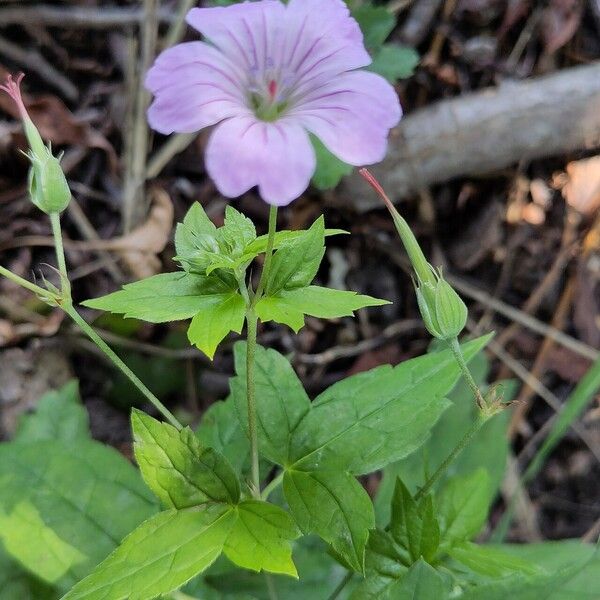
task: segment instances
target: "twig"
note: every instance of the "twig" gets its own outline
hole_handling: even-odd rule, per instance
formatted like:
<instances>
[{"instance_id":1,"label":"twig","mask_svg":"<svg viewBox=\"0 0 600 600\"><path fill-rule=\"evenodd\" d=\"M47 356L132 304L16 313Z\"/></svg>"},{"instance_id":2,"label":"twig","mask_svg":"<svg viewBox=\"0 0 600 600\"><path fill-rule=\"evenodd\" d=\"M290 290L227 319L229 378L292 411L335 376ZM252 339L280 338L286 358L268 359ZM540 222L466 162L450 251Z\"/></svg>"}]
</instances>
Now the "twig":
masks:
<instances>
[{"instance_id":1,"label":"twig","mask_svg":"<svg viewBox=\"0 0 600 600\"><path fill-rule=\"evenodd\" d=\"M31 49L26 50L0 36L0 53L21 66L26 70L35 72L50 85L60 91L68 100L73 102L77 100L80 95L76 86L50 63L45 60L43 56L36 51ZM0 23L3 23L1 13L0 15Z\"/></svg>"},{"instance_id":2,"label":"twig","mask_svg":"<svg viewBox=\"0 0 600 600\"><path fill-rule=\"evenodd\" d=\"M29 24L37 24L65 28L103 29L110 28L125 28L139 25L144 19L144 10L137 7L128 7L102 6L101 10L95 7L87 7L72 5L63 7L39 4L31 6L17 6L0 8L0 22L4 26L14 24L20 25L25 22ZM177 18L169 7L165 7L159 11L158 16L161 22L172 22Z\"/></svg>"},{"instance_id":3,"label":"twig","mask_svg":"<svg viewBox=\"0 0 600 600\"><path fill-rule=\"evenodd\" d=\"M179 42L184 35L186 26L185 17L188 11L197 4L197 0L181 0L173 21L170 26L164 38L162 45L163 48L167 48Z\"/></svg>"},{"instance_id":4,"label":"twig","mask_svg":"<svg viewBox=\"0 0 600 600\"><path fill-rule=\"evenodd\" d=\"M396 322L388 326L378 335L374 337L360 342L351 346L337 346L329 349L321 353L313 354L299 353L295 354L295 360L302 363L310 365L325 365L342 358L346 358L356 356L373 349L381 346L399 336L407 333L420 330L424 328L422 320L418 319L409 319Z\"/></svg>"},{"instance_id":5,"label":"twig","mask_svg":"<svg viewBox=\"0 0 600 600\"><path fill-rule=\"evenodd\" d=\"M162 145L148 161L146 172L146 179L151 179L157 176L173 157L186 149L193 141L197 137L197 133L184 133L182 134L174 134Z\"/></svg>"}]
</instances>

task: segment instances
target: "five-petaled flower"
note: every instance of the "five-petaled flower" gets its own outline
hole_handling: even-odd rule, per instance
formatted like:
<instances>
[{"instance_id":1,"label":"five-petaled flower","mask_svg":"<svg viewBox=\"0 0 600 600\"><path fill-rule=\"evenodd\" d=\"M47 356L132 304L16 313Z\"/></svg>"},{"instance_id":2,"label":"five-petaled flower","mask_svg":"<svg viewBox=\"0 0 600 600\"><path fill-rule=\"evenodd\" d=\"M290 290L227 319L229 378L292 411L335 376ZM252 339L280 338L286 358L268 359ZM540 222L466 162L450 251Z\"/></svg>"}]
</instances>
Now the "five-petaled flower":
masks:
<instances>
[{"instance_id":1,"label":"five-petaled flower","mask_svg":"<svg viewBox=\"0 0 600 600\"><path fill-rule=\"evenodd\" d=\"M285 205L299 196L308 186L316 167L316 159L309 132L318 137L330 151L346 163L357 166L379 162L385 155L389 130L398 123L401 113L398 98L392 86L380 76L360 69L372 62L365 48L361 31L342 0L290 0L286 5L277 0L262 0L255 2L246 2L225 8L193 8L186 20L208 40L180 44L160 54L147 76L145 85L156 96L148 114L150 126L161 133L193 132L218 123L208 142L205 159L207 171L223 195L235 198L256 185L261 196L269 204Z\"/></svg>"}]
</instances>

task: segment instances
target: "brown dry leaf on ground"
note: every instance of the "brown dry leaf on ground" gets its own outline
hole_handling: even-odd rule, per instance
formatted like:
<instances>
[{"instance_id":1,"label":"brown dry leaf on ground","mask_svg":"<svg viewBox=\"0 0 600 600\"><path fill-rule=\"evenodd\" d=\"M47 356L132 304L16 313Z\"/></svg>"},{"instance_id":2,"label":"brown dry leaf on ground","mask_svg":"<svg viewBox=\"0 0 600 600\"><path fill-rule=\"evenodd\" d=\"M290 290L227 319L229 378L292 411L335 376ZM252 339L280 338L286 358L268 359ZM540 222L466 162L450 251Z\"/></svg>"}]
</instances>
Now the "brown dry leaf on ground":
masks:
<instances>
[{"instance_id":1,"label":"brown dry leaf on ground","mask_svg":"<svg viewBox=\"0 0 600 600\"><path fill-rule=\"evenodd\" d=\"M578 30L581 20L584 6L582 0L552 0L544 10L541 23L541 34L546 54L553 54L569 42Z\"/></svg>"},{"instance_id":2,"label":"brown dry leaf on ground","mask_svg":"<svg viewBox=\"0 0 600 600\"><path fill-rule=\"evenodd\" d=\"M38 96L34 99L23 93L23 99L29 114L32 120L39 130L42 137L53 144L58 145L76 145L91 148L97 148L105 151L112 171L116 172L118 165L118 160L115 150L106 138L98 131L94 129L86 122L79 120L57 96L47 94ZM0 94L0 109L15 118L19 119L18 110L11 98L5 94ZM0 80L4 79L9 72L0 66ZM19 125L19 129L11 128L5 131L21 135L21 129Z\"/></svg>"},{"instance_id":3,"label":"brown dry leaf on ground","mask_svg":"<svg viewBox=\"0 0 600 600\"><path fill-rule=\"evenodd\" d=\"M596 156L591 158L574 161L568 164L566 168L567 176L567 181L562 190L563 197L570 206L586 216L590 216L600 209L600 156Z\"/></svg>"}]
</instances>

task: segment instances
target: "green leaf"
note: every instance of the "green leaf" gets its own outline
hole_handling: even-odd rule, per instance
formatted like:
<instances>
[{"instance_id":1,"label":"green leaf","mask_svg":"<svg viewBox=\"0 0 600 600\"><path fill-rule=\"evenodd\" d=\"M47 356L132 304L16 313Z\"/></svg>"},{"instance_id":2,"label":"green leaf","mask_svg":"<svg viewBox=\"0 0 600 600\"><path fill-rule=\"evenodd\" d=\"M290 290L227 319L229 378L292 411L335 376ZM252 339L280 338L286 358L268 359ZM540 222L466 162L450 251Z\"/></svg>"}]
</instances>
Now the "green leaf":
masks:
<instances>
[{"instance_id":1,"label":"green leaf","mask_svg":"<svg viewBox=\"0 0 600 600\"><path fill-rule=\"evenodd\" d=\"M64 596L63 600L149 600L177 589L211 565L222 552L228 536L236 520L235 511L223 505L214 505L202 511L192 509L167 511L160 513L142 524L126 538L120 546L87 577L81 581Z\"/></svg>"},{"instance_id":2,"label":"green leaf","mask_svg":"<svg viewBox=\"0 0 600 600\"><path fill-rule=\"evenodd\" d=\"M232 331L241 333L245 317L246 305L240 293L234 292L226 296L222 297L219 303L207 305L194 316L188 330L188 337L190 342L195 345L211 359L212 359L220 342Z\"/></svg>"},{"instance_id":3,"label":"green leaf","mask_svg":"<svg viewBox=\"0 0 600 600\"><path fill-rule=\"evenodd\" d=\"M256 230L252 221L230 205L226 205L224 225L220 230L221 238L221 244L224 245L228 252L234 256L240 256L246 252L246 247L256 239Z\"/></svg>"},{"instance_id":4,"label":"green leaf","mask_svg":"<svg viewBox=\"0 0 600 600\"><path fill-rule=\"evenodd\" d=\"M425 497L418 505L404 484L398 478L392 502L392 517L390 525L390 531L395 541L410 552L411 562L416 562L422 557L430 563L433 559L438 549L440 538L440 531L438 522L435 515L431 496Z\"/></svg>"},{"instance_id":5,"label":"green leaf","mask_svg":"<svg viewBox=\"0 0 600 600\"><path fill-rule=\"evenodd\" d=\"M46 585L39 579L28 573L12 560L0 545L0 597L4 600L57 600L60 595L56 590Z\"/></svg>"},{"instance_id":6,"label":"green leaf","mask_svg":"<svg viewBox=\"0 0 600 600\"><path fill-rule=\"evenodd\" d=\"M216 235L217 228L208 217L200 203L195 202L188 211L182 223L179 223L176 228L175 237L176 252L186 271L189 267L189 260L197 256L199 249L209 249L214 251L217 247L216 240Z\"/></svg>"},{"instance_id":7,"label":"green leaf","mask_svg":"<svg viewBox=\"0 0 600 600\"><path fill-rule=\"evenodd\" d=\"M345 379L329 388L315 399L309 412L292 433L290 457L296 470L333 469L347 470L355 474L370 473L409 454L426 441L432 428L449 403L444 397L452 388L461 374L451 352L447 350L409 360L395 367L383 366ZM463 350L468 360L486 345L489 335L463 345ZM374 431L378 442L374 443Z\"/></svg>"},{"instance_id":8,"label":"green leaf","mask_svg":"<svg viewBox=\"0 0 600 600\"><path fill-rule=\"evenodd\" d=\"M316 275L324 254L324 221L322 216L315 221L311 227L295 239L281 247L273 256L271 265L266 284L266 295L271 296L276 294L281 290L289 290L306 286L310 284Z\"/></svg>"},{"instance_id":9,"label":"green leaf","mask_svg":"<svg viewBox=\"0 0 600 600\"><path fill-rule=\"evenodd\" d=\"M309 286L288 291L282 290L277 295L264 297L256 304L256 310L259 317L264 322L272 320L289 325L296 333L304 324L304 314L320 318L335 318L353 315L355 310L370 306L381 306L390 302L364 295L360 295L355 292L338 290L315 286Z\"/></svg>"},{"instance_id":10,"label":"green leaf","mask_svg":"<svg viewBox=\"0 0 600 600\"><path fill-rule=\"evenodd\" d=\"M225 458L213 449L202 446L199 440L188 427L180 431L168 423L162 423L140 411L133 409L131 418L134 437L135 456L146 483L163 503L169 508L188 508L214 502L236 504L240 497L240 486L237 476Z\"/></svg>"},{"instance_id":11,"label":"green leaf","mask_svg":"<svg viewBox=\"0 0 600 600\"><path fill-rule=\"evenodd\" d=\"M353 166L349 165L341 160L327 149L320 139L312 135L310 137L316 156L316 169L312 177L312 182L315 187L320 190L325 190L335 188L339 183L343 177L348 175L353 171Z\"/></svg>"},{"instance_id":12,"label":"green leaf","mask_svg":"<svg viewBox=\"0 0 600 600\"><path fill-rule=\"evenodd\" d=\"M369 3L358 7L352 11L352 15L358 23L363 33L365 46L371 51L375 51L380 48L395 27L396 21L393 14L383 7L375 7Z\"/></svg>"},{"instance_id":13,"label":"green leaf","mask_svg":"<svg viewBox=\"0 0 600 600\"><path fill-rule=\"evenodd\" d=\"M0 445L0 511L2 523L0 535L7 544L11 555L30 571L60 589L65 589L84 576L113 549L125 535L156 511L157 506L138 473L128 461L113 449L80 438L76 446L58 441L45 441L29 443L13 442Z\"/></svg>"},{"instance_id":14,"label":"green leaf","mask_svg":"<svg viewBox=\"0 0 600 600\"><path fill-rule=\"evenodd\" d=\"M414 72L415 67L418 65L420 58L419 54L414 49L396 44L389 43L384 45L375 55L372 62L367 69L384 77L391 83L395 83L399 79L405 79L410 77Z\"/></svg>"},{"instance_id":15,"label":"green leaf","mask_svg":"<svg viewBox=\"0 0 600 600\"><path fill-rule=\"evenodd\" d=\"M290 364L284 357L275 350L262 348L259 344L256 349L254 370L255 376L255 390L258 420L258 432L261 454L272 461L284 465L289 461L291 435L310 409L310 401L301 383ZM241 423L247 430L246 363L247 343L239 342L234 345L236 376L230 380L231 391Z\"/></svg>"},{"instance_id":16,"label":"green leaf","mask_svg":"<svg viewBox=\"0 0 600 600\"><path fill-rule=\"evenodd\" d=\"M196 435L204 445L213 448L227 459L237 474L241 475L245 467L249 462L249 453L250 449L248 437L242 428L237 413L233 397L230 396L226 401L218 401L211 405L203 415L201 422L196 431Z\"/></svg>"},{"instance_id":17,"label":"green leaf","mask_svg":"<svg viewBox=\"0 0 600 600\"><path fill-rule=\"evenodd\" d=\"M442 524L442 538L445 544L453 545L454 543L469 540L476 536L480 531L487 519L488 510L491 500L489 475L485 469L480 468L469 476L457 476L447 482L438 499L438 511Z\"/></svg>"},{"instance_id":18,"label":"green leaf","mask_svg":"<svg viewBox=\"0 0 600 600\"><path fill-rule=\"evenodd\" d=\"M257 572L264 570L274 573L286 574L297 578L297 572L292 557L290 541L298 537L299 533L293 519L282 509L272 504L255 500L246 500L234 508L237 518L225 543L224 552L227 557L237 565Z\"/></svg>"},{"instance_id":19,"label":"green leaf","mask_svg":"<svg viewBox=\"0 0 600 600\"><path fill-rule=\"evenodd\" d=\"M191 318L201 311L217 306L229 298L234 289L217 277L177 272L161 274L126 285L121 290L99 298L85 301L83 305L88 307L120 314L154 323L161 323Z\"/></svg>"},{"instance_id":20,"label":"green leaf","mask_svg":"<svg viewBox=\"0 0 600 600\"><path fill-rule=\"evenodd\" d=\"M544 571L529 561L516 557L499 549L489 546L478 545L470 542L464 542L454 546L448 550L449 555L454 559L475 572L488 577L499 578L521 573L527 575L538 575Z\"/></svg>"},{"instance_id":21,"label":"green leaf","mask_svg":"<svg viewBox=\"0 0 600 600\"><path fill-rule=\"evenodd\" d=\"M334 550L356 571L364 572L365 548L370 530L374 525L374 516L372 504L367 493L357 480L349 474L338 471L321 471L307 472L290 469L285 471L283 483L285 497L291 512L297 524L304 533L317 533L322 539L331 544Z\"/></svg>"},{"instance_id":22,"label":"green leaf","mask_svg":"<svg viewBox=\"0 0 600 600\"><path fill-rule=\"evenodd\" d=\"M396 480L399 476L411 492L415 493L448 456L449 450L457 445L474 421L477 412L472 393L465 381L461 380L450 395L453 404L444 413L434 428L430 437L423 446L406 458L385 468L375 501L378 523L384 526L389 522L389 508ZM469 475L481 467L485 468L490 476L490 500L496 494L504 475L508 450L507 428L510 417L510 410L505 410L488 421L473 438L469 444L451 464L435 489L443 485L444 481L457 475ZM478 384L484 389L488 365L483 352L472 358L470 367ZM506 382L503 387L505 401L510 400L517 389L513 382Z\"/></svg>"},{"instance_id":23,"label":"green leaf","mask_svg":"<svg viewBox=\"0 0 600 600\"><path fill-rule=\"evenodd\" d=\"M574 572L574 576L566 579L561 585L555 586L551 593L546 597L552 600L592 600L600 596L600 581L598 577L600 570L600 554L592 544L586 544L576 540L564 540L566 541L507 545L496 546L503 551L525 560L530 561L552 573L568 571Z\"/></svg>"},{"instance_id":24,"label":"green leaf","mask_svg":"<svg viewBox=\"0 0 600 600\"><path fill-rule=\"evenodd\" d=\"M306 230L282 230L275 233L273 248L276 250L295 241L303 236L306 232ZM268 239L268 235L262 235L257 238L246 247L245 253L256 256L266 251ZM325 237L337 235L348 234L347 231L340 229L325 229L324 233Z\"/></svg>"},{"instance_id":25,"label":"green leaf","mask_svg":"<svg viewBox=\"0 0 600 600\"><path fill-rule=\"evenodd\" d=\"M421 559L411 567L406 576L389 588L387 593L381 599L396 600L443 600L450 597L442 578L434 568Z\"/></svg>"},{"instance_id":26,"label":"green leaf","mask_svg":"<svg viewBox=\"0 0 600 600\"><path fill-rule=\"evenodd\" d=\"M24 415L19 423L15 436L15 441L28 442L50 440L75 441L79 439L90 439L87 410L81 405L79 395L79 388L77 380L72 380L59 390L48 392L39 400L34 413Z\"/></svg>"}]
</instances>

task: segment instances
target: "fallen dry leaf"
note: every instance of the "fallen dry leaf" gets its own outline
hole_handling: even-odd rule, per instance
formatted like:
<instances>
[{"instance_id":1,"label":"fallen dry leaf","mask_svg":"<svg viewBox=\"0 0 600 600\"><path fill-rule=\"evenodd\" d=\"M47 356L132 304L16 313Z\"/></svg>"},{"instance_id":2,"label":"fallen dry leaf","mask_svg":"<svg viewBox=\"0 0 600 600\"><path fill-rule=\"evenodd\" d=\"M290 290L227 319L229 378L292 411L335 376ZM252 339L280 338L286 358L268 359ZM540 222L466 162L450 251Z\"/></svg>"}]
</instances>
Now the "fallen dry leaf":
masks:
<instances>
[{"instance_id":1,"label":"fallen dry leaf","mask_svg":"<svg viewBox=\"0 0 600 600\"><path fill-rule=\"evenodd\" d=\"M591 216L600 209L600 156L596 156L591 158L574 161L568 164L566 168L567 180L562 189L563 196L568 204L577 211L587 216Z\"/></svg>"}]
</instances>

